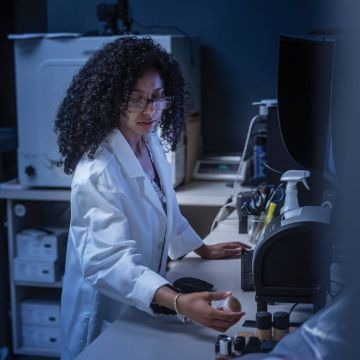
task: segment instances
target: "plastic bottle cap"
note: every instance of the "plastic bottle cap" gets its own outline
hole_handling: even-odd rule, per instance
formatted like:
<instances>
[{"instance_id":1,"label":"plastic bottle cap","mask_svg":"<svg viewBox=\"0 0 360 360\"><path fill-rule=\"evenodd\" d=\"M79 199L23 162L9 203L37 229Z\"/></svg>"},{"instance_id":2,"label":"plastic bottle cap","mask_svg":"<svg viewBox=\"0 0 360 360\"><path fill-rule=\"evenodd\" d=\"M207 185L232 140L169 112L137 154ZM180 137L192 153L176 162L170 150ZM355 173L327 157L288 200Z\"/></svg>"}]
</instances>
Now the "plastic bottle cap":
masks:
<instances>
[{"instance_id":1,"label":"plastic bottle cap","mask_svg":"<svg viewBox=\"0 0 360 360\"><path fill-rule=\"evenodd\" d=\"M228 335L224 334L219 334L221 335L218 335L217 339L219 340L223 338L228 338Z\"/></svg>"},{"instance_id":2,"label":"plastic bottle cap","mask_svg":"<svg viewBox=\"0 0 360 360\"><path fill-rule=\"evenodd\" d=\"M246 343L246 341L245 337L241 336L237 336L234 341L234 350L241 352L244 348Z\"/></svg>"},{"instance_id":3,"label":"plastic bottle cap","mask_svg":"<svg viewBox=\"0 0 360 360\"><path fill-rule=\"evenodd\" d=\"M256 313L256 327L261 330L266 330L271 329L272 321L272 317L270 312L262 311Z\"/></svg>"},{"instance_id":4,"label":"plastic bottle cap","mask_svg":"<svg viewBox=\"0 0 360 360\"><path fill-rule=\"evenodd\" d=\"M271 340L267 340L263 342L260 347L260 352L263 353L267 353L271 351L276 346L277 342L278 341Z\"/></svg>"},{"instance_id":5,"label":"plastic bottle cap","mask_svg":"<svg viewBox=\"0 0 360 360\"><path fill-rule=\"evenodd\" d=\"M287 312L279 311L280 312L275 312L273 316L274 320L274 324L273 327L277 329L285 330L289 328L289 315Z\"/></svg>"},{"instance_id":6,"label":"plastic bottle cap","mask_svg":"<svg viewBox=\"0 0 360 360\"><path fill-rule=\"evenodd\" d=\"M257 337L250 337L248 343L248 345L255 346L253 345L257 346L260 346L261 342L261 340Z\"/></svg>"}]
</instances>

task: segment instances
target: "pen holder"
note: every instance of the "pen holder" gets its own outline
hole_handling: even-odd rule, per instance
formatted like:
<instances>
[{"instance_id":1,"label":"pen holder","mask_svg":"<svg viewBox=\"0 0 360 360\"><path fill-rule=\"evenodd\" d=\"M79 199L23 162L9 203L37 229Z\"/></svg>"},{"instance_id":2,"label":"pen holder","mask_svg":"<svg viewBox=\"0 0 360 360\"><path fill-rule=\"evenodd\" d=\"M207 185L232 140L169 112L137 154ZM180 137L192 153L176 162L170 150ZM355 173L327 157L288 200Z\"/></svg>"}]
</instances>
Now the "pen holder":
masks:
<instances>
[{"instance_id":1,"label":"pen holder","mask_svg":"<svg viewBox=\"0 0 360 360\"><path fill-rule=\"evenodd\" d=\"M247 229L249 240L250 243L255 244L258 242L264 225L265 215L249 215L247 221Z\"/></svg>"},{"instance_id":2,"label":"pen holder","mask_svg":"<svg viewBox=\"0 0 360 360\"><path fill-rule=\"evenodd\" d=\"M241 210L243 204L247 202L248 201L250 201L252 193L251 191L246 191L248 192L239 192L236 199L236 206L239 222L239 227L238 232L241 233L247 233L247 219L248 215L243 214Z\"/></svg>"}]
</instances>

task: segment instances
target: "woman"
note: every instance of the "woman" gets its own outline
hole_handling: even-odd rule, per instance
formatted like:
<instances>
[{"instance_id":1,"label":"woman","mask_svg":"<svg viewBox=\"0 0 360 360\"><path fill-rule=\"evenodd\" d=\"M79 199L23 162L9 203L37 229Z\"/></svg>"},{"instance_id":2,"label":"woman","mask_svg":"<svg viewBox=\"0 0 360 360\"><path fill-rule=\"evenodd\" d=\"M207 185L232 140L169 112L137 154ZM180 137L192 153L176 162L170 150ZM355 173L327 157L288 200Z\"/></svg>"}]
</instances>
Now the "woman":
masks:
<instances>
[{"instance_id":1,"label":"woman","mask_svg":"<svg viewBox=\"0 0 360 360\"><path fill-rule=\"evenodd\" d=\"M71 194L71 219L61 306L62 328L62 359L72 359L86 347L101 331L104 324L121 318L131 306L153 315L154 304L176 311L180 319L186 317L219 331L224 331L238 321L243 313L227 313L212 308L208 303L212 300L222 299L230 294L224 292L210 293L176 294L164 277L168 254L173 260L193 250L204 259L213 259L237 256L243 248L238 242L208 246L204 244L180 213L170 179L170 169L156 131L160 126L163 139L174 150L184 128L184 81L179 67L169 54L149 38L124 37L106 45L91 57L73 80L59 109L55 125L65 172L73 175Z\"/></svg>"}]
</instances>

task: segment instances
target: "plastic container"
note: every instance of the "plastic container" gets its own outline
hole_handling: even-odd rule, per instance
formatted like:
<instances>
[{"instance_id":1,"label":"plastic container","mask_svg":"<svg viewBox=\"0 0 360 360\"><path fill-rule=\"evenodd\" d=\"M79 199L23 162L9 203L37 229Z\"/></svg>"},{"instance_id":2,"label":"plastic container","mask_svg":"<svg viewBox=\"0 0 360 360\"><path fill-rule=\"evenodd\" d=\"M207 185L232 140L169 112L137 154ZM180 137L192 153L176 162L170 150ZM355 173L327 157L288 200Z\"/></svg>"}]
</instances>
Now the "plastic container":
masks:
<instances>
[{"instance_id":1,"label":"plastic container","mask_svg":"<svg viewBox=\"0 0 360 360\"><path fill-rule=\"evenodd\" d=\"M255 244L257 243L260 237L264 225L265 215L263 214L261 215L249 215L247 221L247 231L250 243Z\"/></svg>"}]
</instances>

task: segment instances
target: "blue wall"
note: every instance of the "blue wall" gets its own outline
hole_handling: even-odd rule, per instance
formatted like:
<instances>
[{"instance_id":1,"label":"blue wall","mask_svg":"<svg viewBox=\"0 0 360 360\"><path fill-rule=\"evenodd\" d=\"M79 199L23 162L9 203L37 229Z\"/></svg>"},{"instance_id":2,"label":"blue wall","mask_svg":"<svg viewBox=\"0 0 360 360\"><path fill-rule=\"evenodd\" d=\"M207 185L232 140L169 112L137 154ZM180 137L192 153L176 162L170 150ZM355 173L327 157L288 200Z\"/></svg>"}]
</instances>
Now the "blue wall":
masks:
<instances>
[{"instance_id":1,"label":"blue wall","mask_svg":"<svg viewBox=\"0 0 360 360\"><path fill-rule=\"evenodd\" d=\"M283 33L291 35L305 34L317 29L341 26L341 20L338 15L337 3L341 0L221 0L129 0L133 19L144 25L175 26L189 34L199 36L201 41L202 51L203 141L205 153L241 152L250 118L258 110L251 106L252 101L276 97L276 87L279 35ZM71 31L82 32L101 29L103 25L96 20L96 6L99 2L116 3L116 1L86 0L48 0L48 31L53 32ZM140 33L176 33L174 29L155 29L147 30L134 23L133 30Z\"/></svg>"}]
</instances>

